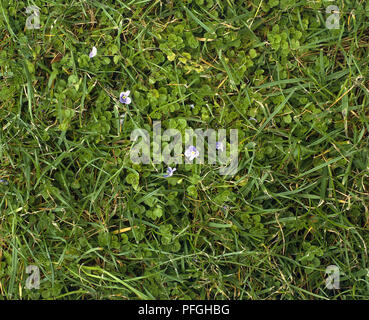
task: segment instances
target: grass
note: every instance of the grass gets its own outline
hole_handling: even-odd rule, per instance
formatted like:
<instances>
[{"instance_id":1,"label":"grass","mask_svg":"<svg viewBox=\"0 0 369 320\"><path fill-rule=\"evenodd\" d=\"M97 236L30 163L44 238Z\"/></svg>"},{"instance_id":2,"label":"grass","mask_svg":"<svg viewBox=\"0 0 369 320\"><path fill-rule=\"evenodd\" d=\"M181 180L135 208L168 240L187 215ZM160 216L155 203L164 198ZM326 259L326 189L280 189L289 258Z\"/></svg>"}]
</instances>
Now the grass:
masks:
<instances>
[{"instance_id":1,"label":"grass","mask_svg":"<svg viewBox=\"0 0 369 320\"><path fill-rule=\"evenodd\" d=\"M334 30L326 28L326 9L333 1L250 0L112 1L0 1L0 286L0 299L357 299L369 299L368 264L368 151L368 44L369 6L363 1L338 0L340 27ZM239 129L239 162L237 175L219 176L217 165L177 165L173 177L163 178L167 168L164 164L132 164L129 155L132 144L130 135L134 128L152 129L152 122L160 119L164 128ZM40 9L40 29L27 30L25 7L36 4ZM340 269L340 289L327 290L325 269L334 264ZM26 289L26 268L31 265L39 267L41 280L39 289ZM119 92L131 90L132 104L119 103ZM98 54L92 60L87 56L94 45Z\"/></svg>"}]
</instances>

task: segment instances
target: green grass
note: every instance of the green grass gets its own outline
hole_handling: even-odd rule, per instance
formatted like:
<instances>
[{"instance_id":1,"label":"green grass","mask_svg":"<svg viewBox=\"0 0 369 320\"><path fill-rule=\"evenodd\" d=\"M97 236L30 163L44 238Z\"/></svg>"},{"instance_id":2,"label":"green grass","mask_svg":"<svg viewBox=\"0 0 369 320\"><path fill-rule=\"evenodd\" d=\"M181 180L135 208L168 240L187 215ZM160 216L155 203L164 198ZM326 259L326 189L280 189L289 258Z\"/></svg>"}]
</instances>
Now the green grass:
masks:
<instances>
[{"instance_id":1,"label":"green grass","mask_svg":"<svg viewBox=\"0 0 369 320\"><path fill-rule=\"evenodd\" d=\"M368 75L369 6L362 0L312 1L273 0L89 1L0 1L0 289L0 299L368 299L369 194ZM167 168L164 164L137 165L130 161L130 134L135 127L151 130L155 120L161 120L163 128L239 129L239 171L232 177L220 176L216 165L177 165L173 177L163 178ZM325 288L325 268L337 264L341 274L339 291ZM25 30L27 5L40 6L41 29ZM340 29L326 29L326 7L333 4L340 8ZM28 265L39 266L41 279L40 289L25 289ZM119 92L131 90L132 105L119 103ZM97 46L97 57L88 58L92 46Z\"/></svg>"}]
</instances>

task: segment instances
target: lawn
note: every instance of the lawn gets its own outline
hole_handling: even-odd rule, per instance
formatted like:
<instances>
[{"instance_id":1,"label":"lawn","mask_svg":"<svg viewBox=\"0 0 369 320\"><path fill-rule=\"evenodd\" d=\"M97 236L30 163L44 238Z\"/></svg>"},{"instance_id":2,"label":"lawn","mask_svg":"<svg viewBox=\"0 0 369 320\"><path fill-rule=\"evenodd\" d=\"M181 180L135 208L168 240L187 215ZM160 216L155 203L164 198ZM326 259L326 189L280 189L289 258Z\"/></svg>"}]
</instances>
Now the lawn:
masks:
<instances>
[{"instance_id":1,"label":"lawn","mask_svg":"<svg viewBox=\"0 0 369 320\"><path fill-rule=\"evenodd\" d=\"M167 0L70 0L30 1L0 0L0 299L194 299L226 300L291 299L369 299L368 230L369 224L369 51L369 3L363 0ZM224 131L227 139L215 148L227 156L234 145L230 140L230 130L237 132L237 170L228 175L221 171L228 162L211 161L209 152L200 163L197 148L174 149L170 139L154 139L155 124L160 123L162 132L171 129L180 134L180 143L189 143L188 129ZM132 161L132 152L145 139L131 139L135 130L148 133L151 154L147 161ZM166 149L177 154L179 162L167 163L161 150ZM211 143L205 139L204 149L211 150ZM193 164L184 162L192 156Z\"/></svg>"}]
</instances>

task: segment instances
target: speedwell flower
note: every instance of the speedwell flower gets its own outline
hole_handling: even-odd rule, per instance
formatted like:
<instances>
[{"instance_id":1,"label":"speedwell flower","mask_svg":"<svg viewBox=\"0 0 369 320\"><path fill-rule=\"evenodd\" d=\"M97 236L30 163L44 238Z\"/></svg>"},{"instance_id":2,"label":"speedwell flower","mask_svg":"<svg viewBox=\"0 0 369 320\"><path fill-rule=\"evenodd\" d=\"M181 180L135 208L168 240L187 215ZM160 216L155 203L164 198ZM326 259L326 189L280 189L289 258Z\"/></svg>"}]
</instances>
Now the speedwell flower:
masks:
<instances>
[{"instance_id":1,"label":"speedwell flower","mask_svg":"<svg viewBox=\"0 0 369 320\"><path fill-rule=\"evenodd\" d=\"M165 177L163 178L167 178L172 176L174 172L175 170L176 172L176 168L174 168L168 167L167 170L167 174L163 176Z\"/></svg>"},{"instance_id":2,"label":"speedwell flower","mask_svg":"<svg viewBox=\"0 0 369 320\"><path fill-rule=\"evenodd\" d=\"M221 151L222 153L224 150L224 146L222 142L217 142L216 145L216 149Z\"/></svg>"},{"instance_id":3,"label":"speedwell flower","mask_svg":"<svg viewBox=\"0 0 369 320\"><path fill-rule=\"evenodd\" d=\"M92 58L96 56L97 52L97 49L94 45L89 55L90 58Z\"/></svg>"},{"instance_id":4,"label":"speedwell flower","mask_svg":"<svg viewBox=\"0 0 369 320\"><path fill-rule=\"evenodd\" d=\"M129 89L128 91L124 92L121 92L120 95L120 99L119 97L120 102L126 104L130 104L131 102L131 98L129 97L130 93Z\"/></svg>"},{"instance_id":5,"label":"speedwell flower","mask_svg":"<svg viewBox=\"0 0 369 320\"><path fill-rule=\"evenodd\" d=\"M10 184L9 183L8 181L4 179L0 179L0 183L6 185Z\"/></svg>"},{"instance_id":6,"label":"speedwell flower","mask_svg":"<svg viewBox=\"0 0 369 320\"><path fill-rule=\"evenodd\" d=\"M185 156L190 160L188 161L192 161L193 159L198 157L199 155L199 151L195 148L197 147L191 146L185 151Z\"/></svg>"}]
</instances>

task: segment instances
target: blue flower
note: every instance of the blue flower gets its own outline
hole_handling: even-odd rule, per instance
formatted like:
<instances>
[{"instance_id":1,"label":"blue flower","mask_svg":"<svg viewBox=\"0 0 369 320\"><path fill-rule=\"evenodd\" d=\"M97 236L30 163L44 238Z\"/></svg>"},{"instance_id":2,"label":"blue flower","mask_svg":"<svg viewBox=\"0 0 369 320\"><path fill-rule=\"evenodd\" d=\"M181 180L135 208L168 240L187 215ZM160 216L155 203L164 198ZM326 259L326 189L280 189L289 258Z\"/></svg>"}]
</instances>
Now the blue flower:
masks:
<instances>
[{"instance_id":1,"label":"blue flower","mask_svg":"<svg viewBox=\"0 0 369 320\"><path fill-rule=\"evenodd\" d=\"M199 156L199 151L195 148L197 147L191 146L185 151L185 155L189 160L190 161L191 161Z\"/></svg>"},{"instance_id":2,"label":"blue flower","mask_svg":"<svg viewBox=\"0 0 369 320\"><path fill-rule=\"evenodd\" d=\"M2 179L0 179L0 183L5 184L3 185L7 185L10 183L6 180Z\"/></svg>"},{"instance_id":3,"label":"blue flower","mask_svg":"<svg viewBox=\"0 0 369 320\"><path fill-rule=\"evenodd\" d=\"M224 146L222 142L217 142L216 145L216 149L221 151L222 153L224 150Z\"/></svg>"},{"instance_id":4,"label":"blue flower","mask_svg":"<svg viewBox=\"0 0 369 320\"><path fill-rule=\"evenodd\" d=\"M90 58L92 58L96 56L97 52L97 49L94 45L89 55Z\"/></svg>"},{"instance_id":5,"label":"blue flower","mask_svg":"<svg viewBox=\"0 0 369 320\"><path fill-rule=\"evenodd\" d=\"M163 178L167 178L172 176L174 172L175 170L176 172L176 168L174 168L168 167L167 170L167 174L163 176L165 177Z\"/></svg>"},{"instance_id":6,"label":"blue flower","mask_svg":"<svg viewBox=\"0 0 369 320\"><path fill-rule=\"evenodd\" d=\"M222 212L225 213L229 210L229 207L227 205L223 205L221 208Z\"/></svg>"},{"instance_id":7,"label":"blue flower","mask_svg":"<svg viewBox=\"0 0 369 320\"><path fill-rule=\"evenodd\" d=\"M128 91L124 92L121 92L120 95L120 99L119 97L120 102L126 104L130 104L131 102L131 98L129 97L130 93L129 89Z\"/></svg>"}]
</instances>

